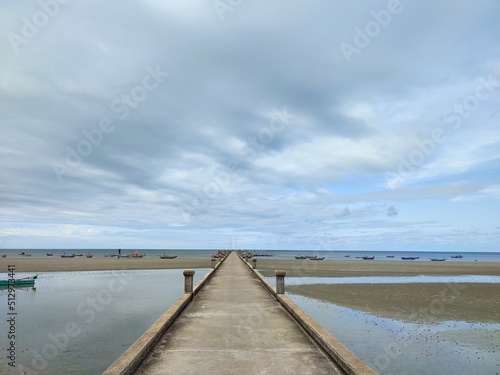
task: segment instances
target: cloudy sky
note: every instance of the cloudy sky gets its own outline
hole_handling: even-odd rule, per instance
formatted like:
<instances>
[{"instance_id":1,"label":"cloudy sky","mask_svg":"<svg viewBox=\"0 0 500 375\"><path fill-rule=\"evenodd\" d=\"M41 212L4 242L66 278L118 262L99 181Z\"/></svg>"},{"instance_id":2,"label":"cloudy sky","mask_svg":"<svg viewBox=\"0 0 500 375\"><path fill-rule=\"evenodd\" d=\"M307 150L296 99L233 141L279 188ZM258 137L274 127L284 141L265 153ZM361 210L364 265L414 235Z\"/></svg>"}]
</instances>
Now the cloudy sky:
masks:
<instances>
[{"instance_id":1,"label":"cloudy sky","mask_svg":"<svg viewBox=\"0 0 500 375\"><path fill-rule=\"evenodd\" d=\"M421 2L411 1L272 0L147 0L143 1L43 0L37 2L3 1L0 6L0 248L189 248L316 249L500 251L500 22L500 3L494 0Z\"/></svg>"}]
</instances>

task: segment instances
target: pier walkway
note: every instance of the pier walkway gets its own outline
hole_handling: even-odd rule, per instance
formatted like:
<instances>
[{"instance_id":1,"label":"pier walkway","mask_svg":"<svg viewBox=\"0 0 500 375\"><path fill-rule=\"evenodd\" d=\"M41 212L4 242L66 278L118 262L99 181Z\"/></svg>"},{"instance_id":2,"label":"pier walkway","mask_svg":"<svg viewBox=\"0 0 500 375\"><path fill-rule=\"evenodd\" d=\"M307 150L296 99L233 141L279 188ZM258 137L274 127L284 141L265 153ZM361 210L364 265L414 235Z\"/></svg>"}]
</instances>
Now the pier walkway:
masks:
<instances>
[{"instance_id":1,"label":"pier walkway","mask_svg":"<svg viewBox=\"0 0 500 375\"><path fill-rule=\"evenodd\" d=\"M275 298L268 292L236 253L231 253L220 266L215 274L174 322L146 357L134 374L138 375L181 374L316 374L345 374L295 321Z\"/></svg>"}]
</instances>

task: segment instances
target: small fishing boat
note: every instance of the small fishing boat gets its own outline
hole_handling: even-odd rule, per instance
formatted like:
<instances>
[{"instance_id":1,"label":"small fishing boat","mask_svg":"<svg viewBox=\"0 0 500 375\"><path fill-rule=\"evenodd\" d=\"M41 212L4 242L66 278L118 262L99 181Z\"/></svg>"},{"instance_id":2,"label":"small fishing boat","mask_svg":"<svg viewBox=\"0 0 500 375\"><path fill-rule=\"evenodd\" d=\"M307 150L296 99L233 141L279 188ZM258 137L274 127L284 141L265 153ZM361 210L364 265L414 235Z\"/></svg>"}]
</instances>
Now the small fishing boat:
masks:
<instances>
[{"instance_id":1,"label":"small fishing boat","mask_svg":"<svg viewBox=\"0 0 500 375\"><path fill-rule=\"evenodd\" d=\"M308 259L313 260L323 260L326 258L324 257L320 257L314 256L316 257L311 257Z\"/></svg>"},{"instance_id":2,"label":"small fishing boat","mask_svg":"<svg viewBox=\"0 0 500 375\"><path fill-rule=\"evenodd\" d=\"M462 258L465 256L461 255L452 255L451 258Z\"/></svg>"},{"instance_id":3,"label":"small fishing boat","mask_svg":"<svg viewBox=\"0 0 500 375\"><path fill-rule=\"evenodd\" d=\"M68 254L65 252L64 252L59 255L63 258L74 258L75 256L75 254Z\"/></svg>"},{"instance_id":4,"label":"small fishing boat","mask_svg":"<svg viewBox=\"0 0 500 375\"><path fill-rule=\"evenodd\" d=\"M6 258L6 254L1 254L0 257L5 258Z\"/></svg>"},{"instance_id":5,"label":"small fishing boat","mask_svg":"<svg viewBox=\"0 0 500 375\"><path fill-rule=\"evenodd\" d=\"M133 258L142 258L146 255L143 253L141 253L137 251L136 251L132 253L131 256Z\"/></svg>"},{"instance_id":6,"label":"small fishing boat","mask_svg":"<svg viewBox=\"0 0 500 375\"><path fill-rule=\"evenodd\" d=\"M93 258L93 254L91 253L87 253L86 256L86 258Z\"/></svg>"},{"instance_id":7,"label":"small fishing boat","mask_svg":"<svg viewBox=\"0 0 500 375\"><path fill-rule=\"evenodd\" d=\"M343 257L350 257L350 255L346 255Z\"/></svg>"},{"instance_id":8,"label":"small fishing boat","mask_svg":"<svg viewBox=\"0 0 500 375\"><path fill-rule=\"evenodd\" d=\"M53 256L53 253L48 253L45 255L49 256Z\"/></svg>"},{"instance_id":9,"label":"small fishing boat","mask_svg":"<svg viewBox=\"0 0 500 375\"><path fill-rule=\"evenodd\" d=\"M407 256L405 257L401 257L402 260L415 260L419 258L420 257L415 257Z\"/></svg>"},{"instance_id":10,"label":"small fishing boat","mask_svg":"<svg viewBox=\"0 0 500 375\"><path fill-rule=\"evenodd\" d=\"M163 254L163 255L158 256L162 259L173 259L177 258L177 255L172 254L172 255Z\"/></svg>"},{"instance_id":11,"label":"small fishing boat","mask_svg":"<svg viewBox=\"0 0 500 375\"><path fill-rule=\"evenodd\" d=\"M437 257L433 257L435 258L430 258L431 261L444 261L447 259L444 257L439 258Z\"/></svg>"},{"instance_id":12,"label":"small fishing boat","mask_svg":"<svg viewBox=\"0 0 500 375\"><path fill-rule=\"evenodd\" d=\"M35 282L36 278L37 280L38 275L34 275L34 276L24 278L14 279L4 280L0 280L0 288L4 287L3 288L11 286L16 286L14 287L23 286L21 287L30 286L34 286Z\"/></svg>"},{"instance_id":13,"label":"small fishing boat","mask_svg":"<svg viewBox=\"0 0 500 375\"><path fill-rule=\"evenodd\" d=\"M306 259L309 257L302 255L298 256L295 256L295 259Z\"/></svg>"},{"instance_id":14,"label":"small fishing boat","mask_svg":"<svg viewBox=\"0 0 500 375\"><path fill-rule=\"evenodd\" d=\"M19 255L24 256L29 256L27 257L31 256L31 254L24 252L20 252Z\"/></svg>"},{"instance_id":15,"label":"small fishing boat","mask_svg":"<svg viewBox=\"0 0 500 375\"><path fill-rule=\"evenodd\" d=\"M363 256L362 259L367 260L372 260L376 257L374 256Z\"/></svg>"},{"instance_id":16,"label":"small fishing boat","mask_svg":"<svg viewBox=\"0 0 500 375\"><path fill-rule=\"evenodd\" d=\"M82 253L78 253L80 254L73 254L76 256L84 256L84 254Z\"/></svg>"},{"instance_id":17,"label":"small fishing boat","mask_svg":"<svg viewBox=\"0 0 500 375\"><path fill-rule=\"evenodd\" d=\"M393 258L396 256L392 255L388 255L385 257L389 258Z\"/></svg>"}]
</instances>

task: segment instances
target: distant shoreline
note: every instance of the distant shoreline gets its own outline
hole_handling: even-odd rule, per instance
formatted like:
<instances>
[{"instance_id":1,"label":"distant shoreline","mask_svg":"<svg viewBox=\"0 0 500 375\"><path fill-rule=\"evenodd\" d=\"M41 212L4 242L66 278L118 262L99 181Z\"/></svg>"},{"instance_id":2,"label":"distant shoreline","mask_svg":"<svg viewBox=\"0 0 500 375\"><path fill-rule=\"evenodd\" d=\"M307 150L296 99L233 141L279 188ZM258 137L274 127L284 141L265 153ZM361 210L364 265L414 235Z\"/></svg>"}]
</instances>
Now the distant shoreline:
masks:
<instances>
[{"instance_id":1,"label":"distant shoreline","mask_svg":"<svg viewBox=\"0 0 500 375\"><path fill-rule=\"evenodd\" d=\"M211 268L211 262L210 258L189 258L161 259L158 257L142 258L136 259L111 257L107 258L62 258L58 256L43 258L5 258L0 260L0 273L7 272L7 265L15 265L17 272L31 272L35 273L48 272L90 271L113 270L137 270L160 269Z\"/></svg>"},{"instance_id":2,"label":"distant shoreline","mask_svg":"<svg viewBox=\"0 0 500 375\"><path fill-rule=\"evenodd\" d=\"M302 277L312 276L323 277L389 276L438 275L487 275L500 276L500 262L472 262L468 261L452 262L407 261L324 260L320 261L267 258L257 258L257 267L264 276L273 277L275 270L282 269L287 272L287 276ZM55 255L51 257L39 258L34 257L0 258L0 273L7 272L7 265L14 264L17 272L52 272L75 271L126 270L205 268L211 268L211 257L201 258L191 258L161 259L157 257L147 257L138 259L110 257L96 257L89 259L82 257L65 259Z\"/></svg>"}]
</instances>

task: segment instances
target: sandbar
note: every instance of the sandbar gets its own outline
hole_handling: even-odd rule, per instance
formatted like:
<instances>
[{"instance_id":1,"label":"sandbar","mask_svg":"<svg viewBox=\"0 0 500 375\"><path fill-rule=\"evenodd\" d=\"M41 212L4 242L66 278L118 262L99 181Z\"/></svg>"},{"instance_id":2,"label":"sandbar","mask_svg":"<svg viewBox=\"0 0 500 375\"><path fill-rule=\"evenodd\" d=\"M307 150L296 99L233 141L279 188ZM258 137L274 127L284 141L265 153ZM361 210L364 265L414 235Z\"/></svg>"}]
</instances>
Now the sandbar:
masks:
<instances>
[{"instance_id":1,"label":"sandbar","mask_svg":"<svg viewBox=\"0 0 500 375\"><path fill-rule=\"evenodd\" d=\"M200 268L211 268L211 258L179 258L173 259L147 258L119 258L115 257L105 258L64 258L57 257L53 258L24 258L0 259L0 273L7 273L7 265L15 265L15 272L35 272L33 273L50 272L83 271L118 270L136 270L159 269L177 269Z\"/></svg>"},{"instance_id":2,"label":"sandbar","mask_svg":"<svg viewBox=\"0 0 500 375\"><path fill-rule=\"evenodd\" d=\"M492 283L407 283L403 284L318 284L290 286L286 287L286 293L297 294L370 313L381 317L413 322L432 323L444 321L459 321L489 323L500 323L500 284Z\"/></svg>"},{"instance_id":3,"label":"sandbar","mask_svg":"<svg viewBox=\"0 0 500 375\"><path fill-rule=\"evenodd\" d=\"M368 276L404 276L427 275L487 275L500 276L500 262L475 262L459 261L455 262L451 261L437 262L416 260L418 261L393 261L349 260L323 260L317 261L306 260L257 259L257 269L264 275L270 277L274 276L274 271L278 269L287 271L287 276L298 277L307 277L311 276L320 277L345 277Z\"/></svg>"},{"instance_id":4,"label":"sandbar","mask_svg":"<svg viewBox=\"0 0 500 375\"><path fill-rule=\"evenodd\" d=\"M430 283L358 284L324 284L286 286L286 293L298 294L388 318L416 322L465 321L471 322L500 323L500 284L488 283ZM500 262L469 262L465 261L449 262L415 261L326 260L319 261L300 260L258 259L257 268L264 276L273 277L276 269L285 270L288 277L352 277L375 276L414 276L423 275L438 276L479 275L500 276Z\"/></svg>"}]
</instances>

